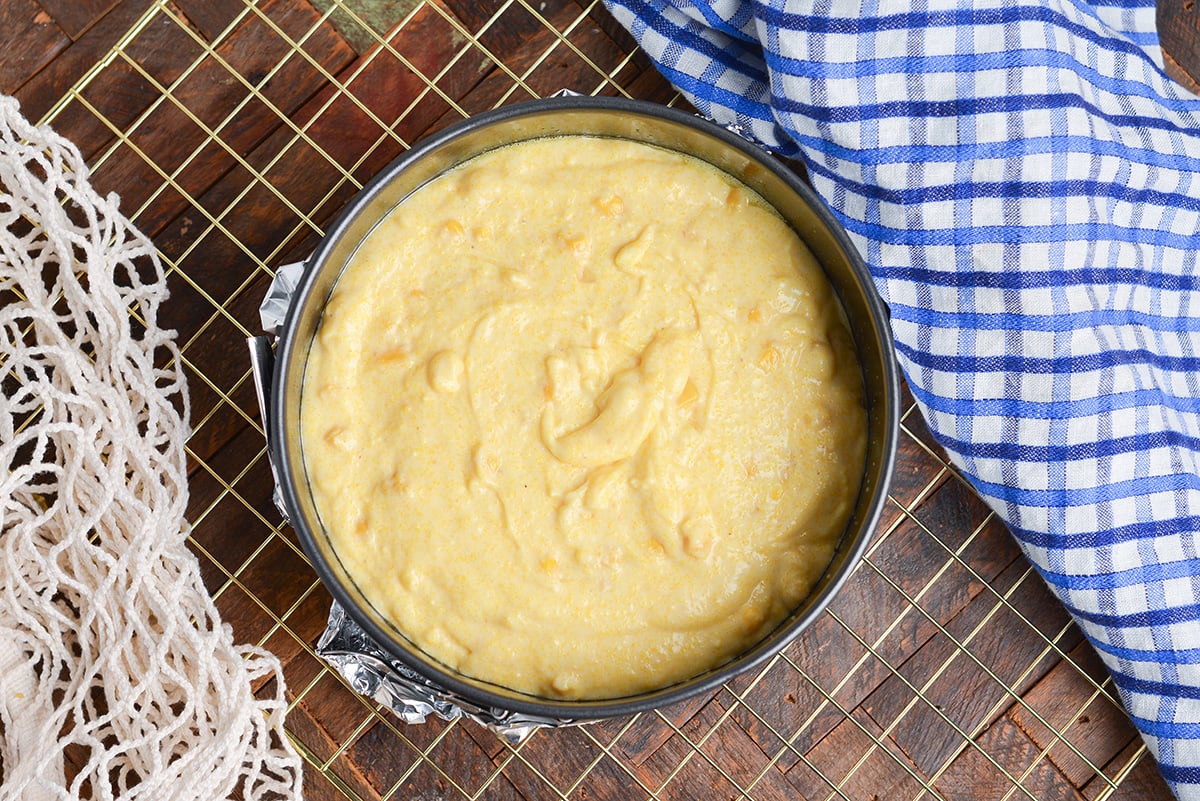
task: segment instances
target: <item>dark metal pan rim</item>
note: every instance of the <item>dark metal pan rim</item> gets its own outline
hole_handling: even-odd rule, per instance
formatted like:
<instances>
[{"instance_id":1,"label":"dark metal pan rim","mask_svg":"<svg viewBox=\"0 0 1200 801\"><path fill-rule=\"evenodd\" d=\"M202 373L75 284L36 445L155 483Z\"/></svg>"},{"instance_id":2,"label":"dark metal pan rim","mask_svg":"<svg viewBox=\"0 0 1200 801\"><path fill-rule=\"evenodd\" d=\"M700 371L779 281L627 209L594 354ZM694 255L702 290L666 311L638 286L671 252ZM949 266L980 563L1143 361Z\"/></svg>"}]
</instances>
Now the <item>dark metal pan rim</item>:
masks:
<instances>
[{"instance_id":1,"label":"dark metal pan rim","mask_svg":"<svg viewBox=\"0 0 1200 801\"><path fill-rule=\"evenodd\" d=\"M280 332L270 393L268 431L270 452L290 520L322 583L351 617L397 660L433 683L485 709L500 709L526 715L579 720L623 716L663 707L713 689L768 660L812 624L849 577L869 544L883 507L894 464L899 428L899 386L886 310L874 289L868 270L843 229L812 189L766 151L718 125L682 111L651 103L619 98L557 97L513 105L471 117L423 140L375 176L340 214L313 253ZM626 697L598 700L564 700L527 695L461 675L426 656L366 603L326 542L307 491L298 432L299 390L311 335L326 297L352 250L372 226L406 196L435 175L492 147L539 136L575 134L618 136L673 147L695 155L692 145L706 150L702 157L763 193L816 252L846 310L863 365L869 408L868 467L854 516L827 571L806 601L762 641L725 664L672 686ZM487 137L491 130L505 135L489 145Z\"/></svg>"}]
</instances>

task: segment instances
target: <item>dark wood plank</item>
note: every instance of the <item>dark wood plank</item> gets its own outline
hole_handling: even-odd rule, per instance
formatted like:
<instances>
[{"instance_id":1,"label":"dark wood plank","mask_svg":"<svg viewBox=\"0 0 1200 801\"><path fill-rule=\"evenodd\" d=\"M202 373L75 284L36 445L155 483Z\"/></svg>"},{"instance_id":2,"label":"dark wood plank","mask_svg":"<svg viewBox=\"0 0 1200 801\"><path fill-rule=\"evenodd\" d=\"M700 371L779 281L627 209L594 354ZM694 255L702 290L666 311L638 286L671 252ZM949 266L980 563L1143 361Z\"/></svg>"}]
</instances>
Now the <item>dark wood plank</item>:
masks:
<instances>
[{"instance_id":1,"label":"dark wood plank","mask_svg":"<svg viewBox=\"0 0 1200 801\"><path fill-rule=\"evenodd\" d=\"M630 728L619 740L614 751L625 761L640 765L675 735L675 730L683 726L708 703L709 697L702 695L666 707L657 714L643 715L634 720Z\"/></svg>"},{"instance_id":2,"label":"dark wood plank","mask_svg":"<svg viewBox=\"0 0 1200 801\"><path fill-rule=\"evenodd\" d=\"M925 501L913 519L906 518L874 549L869 558L876 569L862 568L829 605L849 627L870 643L890 632L877 649L893 667L902 664L937 631L930 618L945 626L985 588L983 582L998 576L1019 556L1006 532L998 524L983 528L963 556L980 578L965 571L947 551L947 545L953 548L984 522L988 511L957 482L947 482ZM911 609L909 598L919 598L926 615ZM948 542L939 541L937 534L948 537ZM949 571L948 580L938 580Z\"/></svg>"},{"instance_id":3,"label":"dark wood plank","mask_svg":"<svg viewBox=\"0 0 1200 801\"><path fill-rule=\"evenodd\" d=\"M333 780L310 762L306 760L303 764L303 778L304 798L308 801L346 801L347 796Z\"/></svg>"},{"instance_id":4,"label":"dark wood plank","mask_svg":"<svg viewBox=\"0 0 1200 801\"><path fill-rule=\"evenodd\" d=\"M503 97L506 104L530 100L535 96L545 96L562 89L590 88L600 81L594 69L561 44L557 32L546 27L543 21L518 6L511 6L501 19L479 36L479 42L495 58L503 62L509 70L492 67L485 78L462 101L463 108L471 115L495 107ZM551 5L541 12L556 30L576 20L581 10L574 3L564 3L558 6ZM589 27L583 52L590 52L590 46L601 46L606 53L616 47L600 29ZM534 94L521 87L515 89L512 75L523 76L540 58L541 62L526 82ZM438 129L458 120L460 115L448 114L432 128ZM476 11L475 19L485 16ZM458 12L458 4L449 4Z\"/></svg>"},{"instance_id":5,"label":"dark wood plank","mask_svg":"<svg viewBox=\"0 0 1200 801\"><path fill-rule=\"evenodd\" d=\"M420 757L420 753L390 726L377 719L370 723L366 729L351 741L330 766L330 770L339 776L360 798L380 798L410 770ZM474 764L488 764L485 760L472 759L465 752L462 758Z\"/></svg>"},{"instance_id":6,"label":"dark wood plank","mask_svg":"<svg viewBox=\"0 0 1200 801\"><path fill-rule=\"evenodd\" d=\"M331 599L323 587L318 587L283 621L287 629L277 629L264 645L268 650L279 658L285 681L285 687L293 699L303 692L328 666L310 651L326 625Z\"/></svg>"},{"instance_id":7,"label":"dark wood plank","mask_svg":"<svg viewBox=\"0 0 1200 801\"><path fill-rule=\"evenodd\" d=\"M853 713L850 718L844 718L832 732L806 754L808 761L798 763L787 772L787 780L806 798L839 797L832 788L840 785L845 798L921 798L921 785L926 777L897 749L893 747L876 724L862 713Z\"/></svg>"},{"instance_id":8,"label":"dark wood plank","mask_svg":"<svg viewBox=\"0 0 1200 801\"><path fill-rule=\"evenodd\" d=\"M222 493L222 486L204 469L191 472L190 485L195 487L197 513L206 512L204 518L197 523L191 534L192 541L204 549L217 568L227 575L236 574L270 535L270 531L260 518L263 512L249 508L234 496ZM278 590L295 595L305 590L312 581L312 576L293 566L290 571L295 584ZM264 490L270 498L270 483L255 477L241 490L261 503ZM278 520L278 513L268 509L272 515L266 519L273 522ZM204 495L211 495L207 503L198 499Z\"/></svg>"},{"instance_id":9,"label":"dark wood plank","mask_svg":"<svg viewBox=\"0 0 1200 801\"><path fill-rule=\"evenodd\" d=\"M76 40L88 29L117 5L118 0L37 0L42 7L71 40Z\"/></svg>"},{"instance_id":10,"label":"dark wood plank","mask_svg":"<svg viewBox=\"0 0 1200 801\"><path fill-rule=\"evenodd\" d=\"M35 120L45 115L57 101L110 51L113 46L132 26L151 4L153 0L119 0L112 10L91 27L77 40L62 51L33 78L19 87L6 83L2 86L6 93L15 93L25 115ZM74 126L57 122L58 130L74 132ZM4 37L7 43L9 34ZM78 145L79 140L72 136ZM10 7L0 3L3 8Z\"/></svg>"},{"instance_id":11,"label":"dark wood plank","mask_svg":"<svg viewBox=\"0 0 1200 801\"><path fill-rule=\"evenodd\" d=\"M695 715L684 727L684 732L693 742L698 743L700 753L716 764L721 765L739 788L753 787L753 798L757 801L791 801L795 796L795 789L787 780L777 765L771 766L776 749L764 751L756 740L741 727L736 716L726 714L728 694L718 694Z\"/></svg>"},{"instance_id":12,"label":"dark wood plank","mask_svg":"<svg viewBox=\"0 0 1200 801\"><path fill-rule=\"evenodd\" d=\"M456 721L445 733L430 754L442 773L469 797L474 797L500 773L494 758L505 749L497 736L475 724L467 725ZM540 738L536 736L526 744L528 748L544 738Z\"/></svg>"},{"instance_id":13,"label":"dark wood plank","mask_svg":"<svg viewBox=\"0 0 1200 801\"><path fill-rule=\"evenodd\" d=\"M210 43L216 41L219 36L229 28L239 16L246 12L249 5L248 0L173 0L173 4L189 21L194 28ZM247 13L254 14L253 9Z\"/></svg>"},{"instance_id":14,"label":"dark wood plank","mask_svg":"<svg viewBox=\"0 0 1200 801\"><path fill-rule=\"evenodd\" d=\"M972 745L961 752L934 785L947 801L976 801L980 799L1010 797L1082 801L1082 796L1053 765L1041 755L1041 748L1007 717L997 725L990 728ZM1026 792L1012 791L1017 780Z\"/></svg>"},{"instance_id":15,"label":"dark wood plank","mask_svg":"<svg viewBox=\"0 0 1200 801\"><path fill-rule=\"evenodd\" d=\"M971 637L968 647L975 660L962 653L954 642L940 633L923 645L862 706L880 726L891 728L891 738L925 773L932 775L942 760L964 743L961 731L984 730L1016 703L1008 689L1020 695L1053 669L1060 659L1055 655L1040 656L1046 643L1032 633L1031 624L1043 634L1053 635L1067 623L1066 614L1035 576L1027 576L1028 564L1017 561L991 582L999 593L1014 592L1009 602L1029 611L1026 621L1020 619L991 593L980 593L947 624L947 631L961 643ZM1083 638L1074 628L1062 647L1070 648ZM919 700L908 685L924 690ZM958 583L952 576L945 583Z\"/></svg>"},{"instance_id":16,"label":"dark wood plank","mask_svg":"<svg viewBox=\"0 0 1200 801\"><path fill-rule=\"evenodd\" d=\"M678 801L700 799L733 799L743 797L737 788L706 760L696 755L694 745L681 735L672 735L663 745L653 752L647 760L631 767L641 784L651 789L656 799Z\"/></svg>"},{"instance_id":17,"label":"dark wood plank","mask_svg":"<svg viewBox=\"0 0 1200 801\"><path fill-rule=\"evenodd\" d=\"M468 43L431 4L419 9L402 28L392 31L387 42L390 49L402 53L413 69L409 68L386 49L365 55L338 75L354 95L354 102L342 94L334 95L332 104L327 105L329 95L323 93L296 116L301 123L313 119L309 134L314 144L335 160L342 169L352 170L356 179L363 183L406 149L397 138L410 145L427 132L432 124L451 109L442 94L455 101L466 95L484 76L486 67L479 59L463 58L437 81L437 92L428 87L431 80Z\"/></svg>"},{"instance_id":18,"label":"dark wood plank","mask_svg":"<svg viewBox=\"0 0 1200 801\"><path fill-rule=\"evenodd\" d=\"M317 579L316 573L303 556L284 540L274 536L269 540L262 549L239 575L239 580L246 589L265 605L271 614L282 619L287 612L294 607ZM265 476L261 486L265 489L270 487L270 473L264 463L262 472Z\"/></svg>"},{"instance_id":19,"label":"dark wood plank","mask_svg":"<svg viewBox=\"0 0 1200 801\"><path fill-rule=\"evenodd\" d=\"M892 482L889 488L889 496L895 501L886 505L880 520L880 529L886 531L902 516L903 510L912 508L921 495L936 489L937 485L949 479L950 475L944 463L912 437L904 436L899 439Z\"/></svg>"},{"instance_id":20,"label":"dark wood plank","mask_svg":"<svg viewBox=\"0 0 1200 801\"><path fill-rule=\"evenodd\" d=\"M1200 93L1200 15L1196 0L1156 0L1156 23L1168 73L1193 93Z\"/></svg>"},{"instance_id":21,"label":"dark wood plank","mask_svg":"<svg viewBox=\"0 0 1200 801\"><path fill-rule=\"evenodd\" d=\"M398 787L392 798L401 799L465 799L473 797L463 793L441 772L430 761L422 761L415 771ZM506 776L500 775L490 783L481 797L491 801L524 801L525 797L516 792Z\"/></svg>"},{"instance_id":22,"label":"dark wood plank","mask_svg":"<svg viewBox=\"0 0 1200 801\"><path fill-rule=\"evenodd\" d=\"M537 733L525 743L521 752L524 761L553 787L563 788L572 786L587 770L590 765L601 753L599 749L582 730L574 726ZM517 789L524 789L519 784Z\"/></svg>"},{"instance_id":23,"label":"dark wood plank","mask_svg":"<svg viewBox=\"0 0 1200 801\"><path fill-rule=\"evenodd\" d=\"M1074 786L1083 787L1096 773L1076 754L1076 750L1095 765L1103 767L1137 737L1137 732L1121 707L1105 694L1095 695L1095 688L1088 678L1101 683L1106 676L1102 663L1088 644L1082 643L1071 651L1072 663L1062 662L1023 697L1027 706L1014 707L1011 717L1039 747L1049 749L1049 758ZM1075 748L1068 747L1064 739Z\"/></svg>"},{"instance_id":24,"label":"dark wood plank","mask_svg":"<svg viewBox=\"0 0 1200 801\"><path fill-rule=\"evenodd\" d=\"M315 730L322 736L318 739L305 742L320 760L328 760L342 743L346 743L371 713L360 698L350 690L331 672L326 671L296 705L294 710L302 710L311 720Z\"/></svg>"},{"instance_id":25,"label":"dark wood plank","mask_svg":"<svg viewBox=\"0 0 1200 801\"><path fill-rule=\"evenodd\" d=\"M631 97L653 102L657 102L665 105L678 98L678 93L664 77L653 67L645 66L626 82L625 71L618 75L620 85L624 87ZM689 105L685 103L678 103L677 107L688 109ZM638 66L635 64L629 69L638 70Z\"/></svg>"},{"instance_id":26,"label":"dark wood plank","mask_svg":"<svg viewBox=\"0 0 1200 801\"><path fill-rule=\"evenodd\" d=\"M727 687L717 697L730 712L730 716L763 753L777 757L776 767L785 773L799 761L799 754L809 750L845 718L840 711L827 702L823 693L799 671L780 660L761 672L739 680L753 682L753 687L735 696ZM875 682L854 681L853 685L877 684L883 680L881 675ZM835 653L839 650L835 645L829 653Z\"/></svg>"},{"instance_id":27,"label":"dark wood plank","mask_svg":"<svg viewBox=\"0 0 1200 801\"><path fill-rule=\"evenodd\" d=\"M290 115L297 126L306 126L306 136L314 145L300 141L290 127L280 127L246 154L246 162L258 171L274 161L270 176L274 187L300 209L311 213L319 223L337 210L336 204L320 210L315 207L344 178L341 171L354 165L374 146L376 150L358 172L379 168L402 149L361 108L365 106L390 125L401 138L412 142L427 128L434 115L442 113L435 95L428 110L420 104L397 123L395 117L424 89L425 84L395 58L385 54L377 58L365 57L341 68L338 79L351 85L358 102L351 101L328 85ZM298 221L293 212L281 208L275 193L267 191L240 198L233 226L241 242L257 252L270 253ZM453 37L419 20L397 37L393 45L404 49L416 67L432 71L459 46ZM156 242L168 255L182 253L208 224L204 214L189 209L156 238ZM239 197L253 176L242 171L228 175L200 198L201 205L215 215ZM438 84L447 93L465 92L477 77L461 74L462 85L443 81ZM349 184L339 198L342 203L356 189Z\"/></svg>"},{"instance_id":28,"label":"dark wood plank","mask_svg":"<svg viewBox=\"0 0 1200 801\"><path fill-rule=\"evenodd\" d=\"M402 24L419 4L416 0L363 0L353 3L336 3L332 0L312 0L316 8L323 13L333 8L329 17L330 21L357 52L364 54L376 48L381 40L388 40L397 27ZM353 17L347 10L353 9Z\"/></svg>"},{"instance_id":29,"label":"dark wood plank","mask_svg":"<svg viewBox=\"0 0 1200 801\"><path fill-rule=\"evenodd\" d=\"M0 90L8 94L13 93L44 66L51 61L70 44L70 39L50 15L34 0L8 0L0 4L0 29L3 33L5 51L0 63Z\"/></svg>"},{"instance_id":30,"label":"dark wood plank","mask_svg":"<svg viewBox=\"0 0 1200 801\"><path fill-rule=\"evenodd\" d=\"M165 182L159 170L169 173L186 164L186 169L174 179L180 190L159 194L153 205L137 215L136 223L151 236L188 207L188 197L198 196L237 164L237 157L251 150L282 123L272 105L286 115L296 110L327 82L323 75L301 57L289 56L290 47L263 18L256 14L247 17L216 49L221 61L173 43L181 34L169 31L178 24L168 20L161 41L131 43L131 53L160 84L167 85L198 58L200 62L172 92L174 102L161 103L129 137L131 143L154 160L154 167L130 147L123 146L94 173L94 180L101 190L123 190L123 201L136 209ZM319 19L310 5L282 0L269 0L261 5L262 14L287 35L297 39L306 35ZM354 55L331 27L322 24L310 36L306 47L326 70L337 73ZM210 144L207 129L218 129L225 147ZM254 85L264 100L254 97L235 73ZM225 122L231 110L251 97L232 121ZM191 158L202 149L205 158ZM267 78L282 60L282 68Z\"/></svg>"},{"instance_id":31,"label":"dark wood plank","mask_svg":"<svg viewBox=\"0 0 1200 801\"><path fill-rule=\"evenodd\" d=\"M571 797L587 801L640 801L651 798L644 788L637 786L629 776L615 760L605 755L589 770ZM553 793L546 793L552 799L556 799L557 795ZM768 797L760 796L766 801Z\"/></svg>"},{"instance_id":32,"label":"dark wood plank","mask_svg":"<svg viewBox=\"0 0 1200 801\"><path fill-rule=\"evenodd\" d=\"M460 21L467 30L474 35L500 11L500 3L477 2L479 0L445 0L445 4ZM508 63L506 55L520 49L521 37L528 35L529 27L525 19L533 19L523 10L520 14L502 18L492 24L498 31L502 44L497 52L499 60ZM580 7L576 0L546 0L535 5L540 15L548 19L555 16L565 9L576 8L576 17ZM515 22L518 18L523 21Z\"/></svg>"},{"instance_id":33,"label":"dark wood plank","mask_svg":"<svg viewBox=\"0 0 1200 801\"><path fill-rule=\"evenodd\" d=\"M263 641L270 631L274 623L269 617L263 614L256 600L236 584L228 584L215 601L221 620L231 626L234 636L234 641L240 643L255 643Z\"/></svg>"},{"instance_id":34,"label":"dark wood plank","mask_svg":"<svg viewBox=\"0 0 1200 801\"><path fill-rule=\"evenodd\" d=\"M1106 797L1111 801L1143 801L1143 799L1171 799L1173 795L1163 778L1152 756L1147 752L1142 752L1136 764L1120 782L1116 790ZM1112 782L1119 776L1125 773L1136 753L1145 746L1139 738L1132 742L1104 768L1104 776L1096 775L1084 788L1083 794L1089 801L1093 801L1110 791Z\"/></svg>"}]
</instances>

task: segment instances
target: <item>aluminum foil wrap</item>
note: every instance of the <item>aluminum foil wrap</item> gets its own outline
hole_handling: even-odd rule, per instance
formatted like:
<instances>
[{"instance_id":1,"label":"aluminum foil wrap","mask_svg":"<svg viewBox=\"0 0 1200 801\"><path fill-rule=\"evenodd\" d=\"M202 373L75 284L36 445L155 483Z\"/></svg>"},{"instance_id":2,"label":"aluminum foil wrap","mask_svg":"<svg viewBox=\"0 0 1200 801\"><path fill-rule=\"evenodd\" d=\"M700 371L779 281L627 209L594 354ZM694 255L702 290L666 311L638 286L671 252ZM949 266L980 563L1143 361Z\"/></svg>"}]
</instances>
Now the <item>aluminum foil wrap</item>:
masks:
<instances>
[{"instance_id":1,"label":"aluminum foil wrap","mask_svg":"<svg viewBox=\"0 0 1200 801\"><path fill-rule=\"evenodd\" d=\"M431 713L449 721L462 717L473 719L515 746L540 728L576 725L583 721L526 715L498 708L480 707L426 679L394 658L352 619L337 602L331 605L326 628L316 644L316 653L343 677L356 692L386 707L407 723L422 723ZM306 266L303 262L280 266L260 306L260 314L263 330L274 336L282 324ZM271 374L256 359L254 375L265 421L268 412ZM275 502L284 517L288 518L276 473ZM269 340L259 337L251 340L252 361L257 348L269 347Z\"/></svg>"},{"instance_id":2,"label":"aluminum foil wrap","mask_svg":"<svg viewBox=\"0 0 1200 801\"><path fill-rule=\"evenodd\" d=\"M355 691L387 707L407 723L422 723L432 713L446 720L465 717L480 723L516 746L539 728L575 725L578 721L524 715L498 708L483 708L434 684L405 666L386 652L334 602L331 607L326 629L317 643L316 653L343 676Z\"/></svg>"},{"instance_id":3,"label":"aluminum foil wrap","mask_svg":"<svg viewBox=\"0 0 1200 801\"><path fill-rule=\"evenodd\" d=\"M306 269L306 262L296 262L281 266L277 271L260 306L260 317L262 328L267 334L276 335L285 318L295 292Z\"/></svg>"}]
</instances>

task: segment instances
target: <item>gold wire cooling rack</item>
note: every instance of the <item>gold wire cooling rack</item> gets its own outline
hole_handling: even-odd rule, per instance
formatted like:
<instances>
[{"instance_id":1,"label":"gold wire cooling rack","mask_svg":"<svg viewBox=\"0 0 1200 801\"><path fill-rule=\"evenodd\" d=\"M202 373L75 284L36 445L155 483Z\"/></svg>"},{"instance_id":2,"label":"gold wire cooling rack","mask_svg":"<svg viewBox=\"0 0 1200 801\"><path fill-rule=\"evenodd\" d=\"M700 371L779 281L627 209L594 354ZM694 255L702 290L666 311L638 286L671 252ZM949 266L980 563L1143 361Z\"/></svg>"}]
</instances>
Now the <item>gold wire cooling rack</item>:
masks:
<instances>
[{"instance_id":1,"label":"gold wire cooling rack","mask_svg":"<svg viewBox=\"0 0 1200 801\"><path fill-rule=\"evenodd\" d=\"M123 209L156 244L173 290L164 324L177 329L192 399L190 542L224 617L240 640L262 644L281 656L287 682L289 736L304 757L309 799L895 799L1101 799L1170 797L1095 655L996 519L949 464L906 394L897 476L878 533L860 569L815 625L762 669L683 705L588 726L542 731L514 747L467 720L408 725L351 691L313 652L331 600L271 504L272 485L243 339L261 333L256 310L276 266L304 258L338 209L369 177L426 133L476 112L569 88L584 93L625 95L671 104L682 102L598 2L523 0L487 4L463 0L81 0L22 0L37 16L23 47L43 53L31 68L7 78L27 115L49 123L81 146L99 189L121 193Z\"/></svg>"}]
</instances>

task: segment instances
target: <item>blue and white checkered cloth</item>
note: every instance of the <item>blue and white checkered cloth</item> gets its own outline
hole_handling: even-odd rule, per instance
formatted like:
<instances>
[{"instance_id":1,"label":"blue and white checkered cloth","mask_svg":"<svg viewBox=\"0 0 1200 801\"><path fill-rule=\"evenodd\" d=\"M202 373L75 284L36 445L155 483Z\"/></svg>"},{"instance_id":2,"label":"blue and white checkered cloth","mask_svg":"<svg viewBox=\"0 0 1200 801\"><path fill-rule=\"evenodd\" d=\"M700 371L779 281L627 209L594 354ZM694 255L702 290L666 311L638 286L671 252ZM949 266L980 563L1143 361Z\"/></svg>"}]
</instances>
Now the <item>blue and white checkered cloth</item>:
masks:
<instances>
[{"instance_id":1,"label":"blue and white checkered cloth","mask_svg":"<svg viewBox=\"0 0 1200 801\"><path fill-rule=\"evenodd\" d=\"M1200 272L1200 103L1161 72L1153 0L776 0L604 0L671 81L708 117L742 126L770 148L802 159L817 190L852 235L890 309L899 361L930 426L966 476L999 514L1103 657L1130 714L1180 799L1200 799Z\"/></svg>"}]
</instances>

